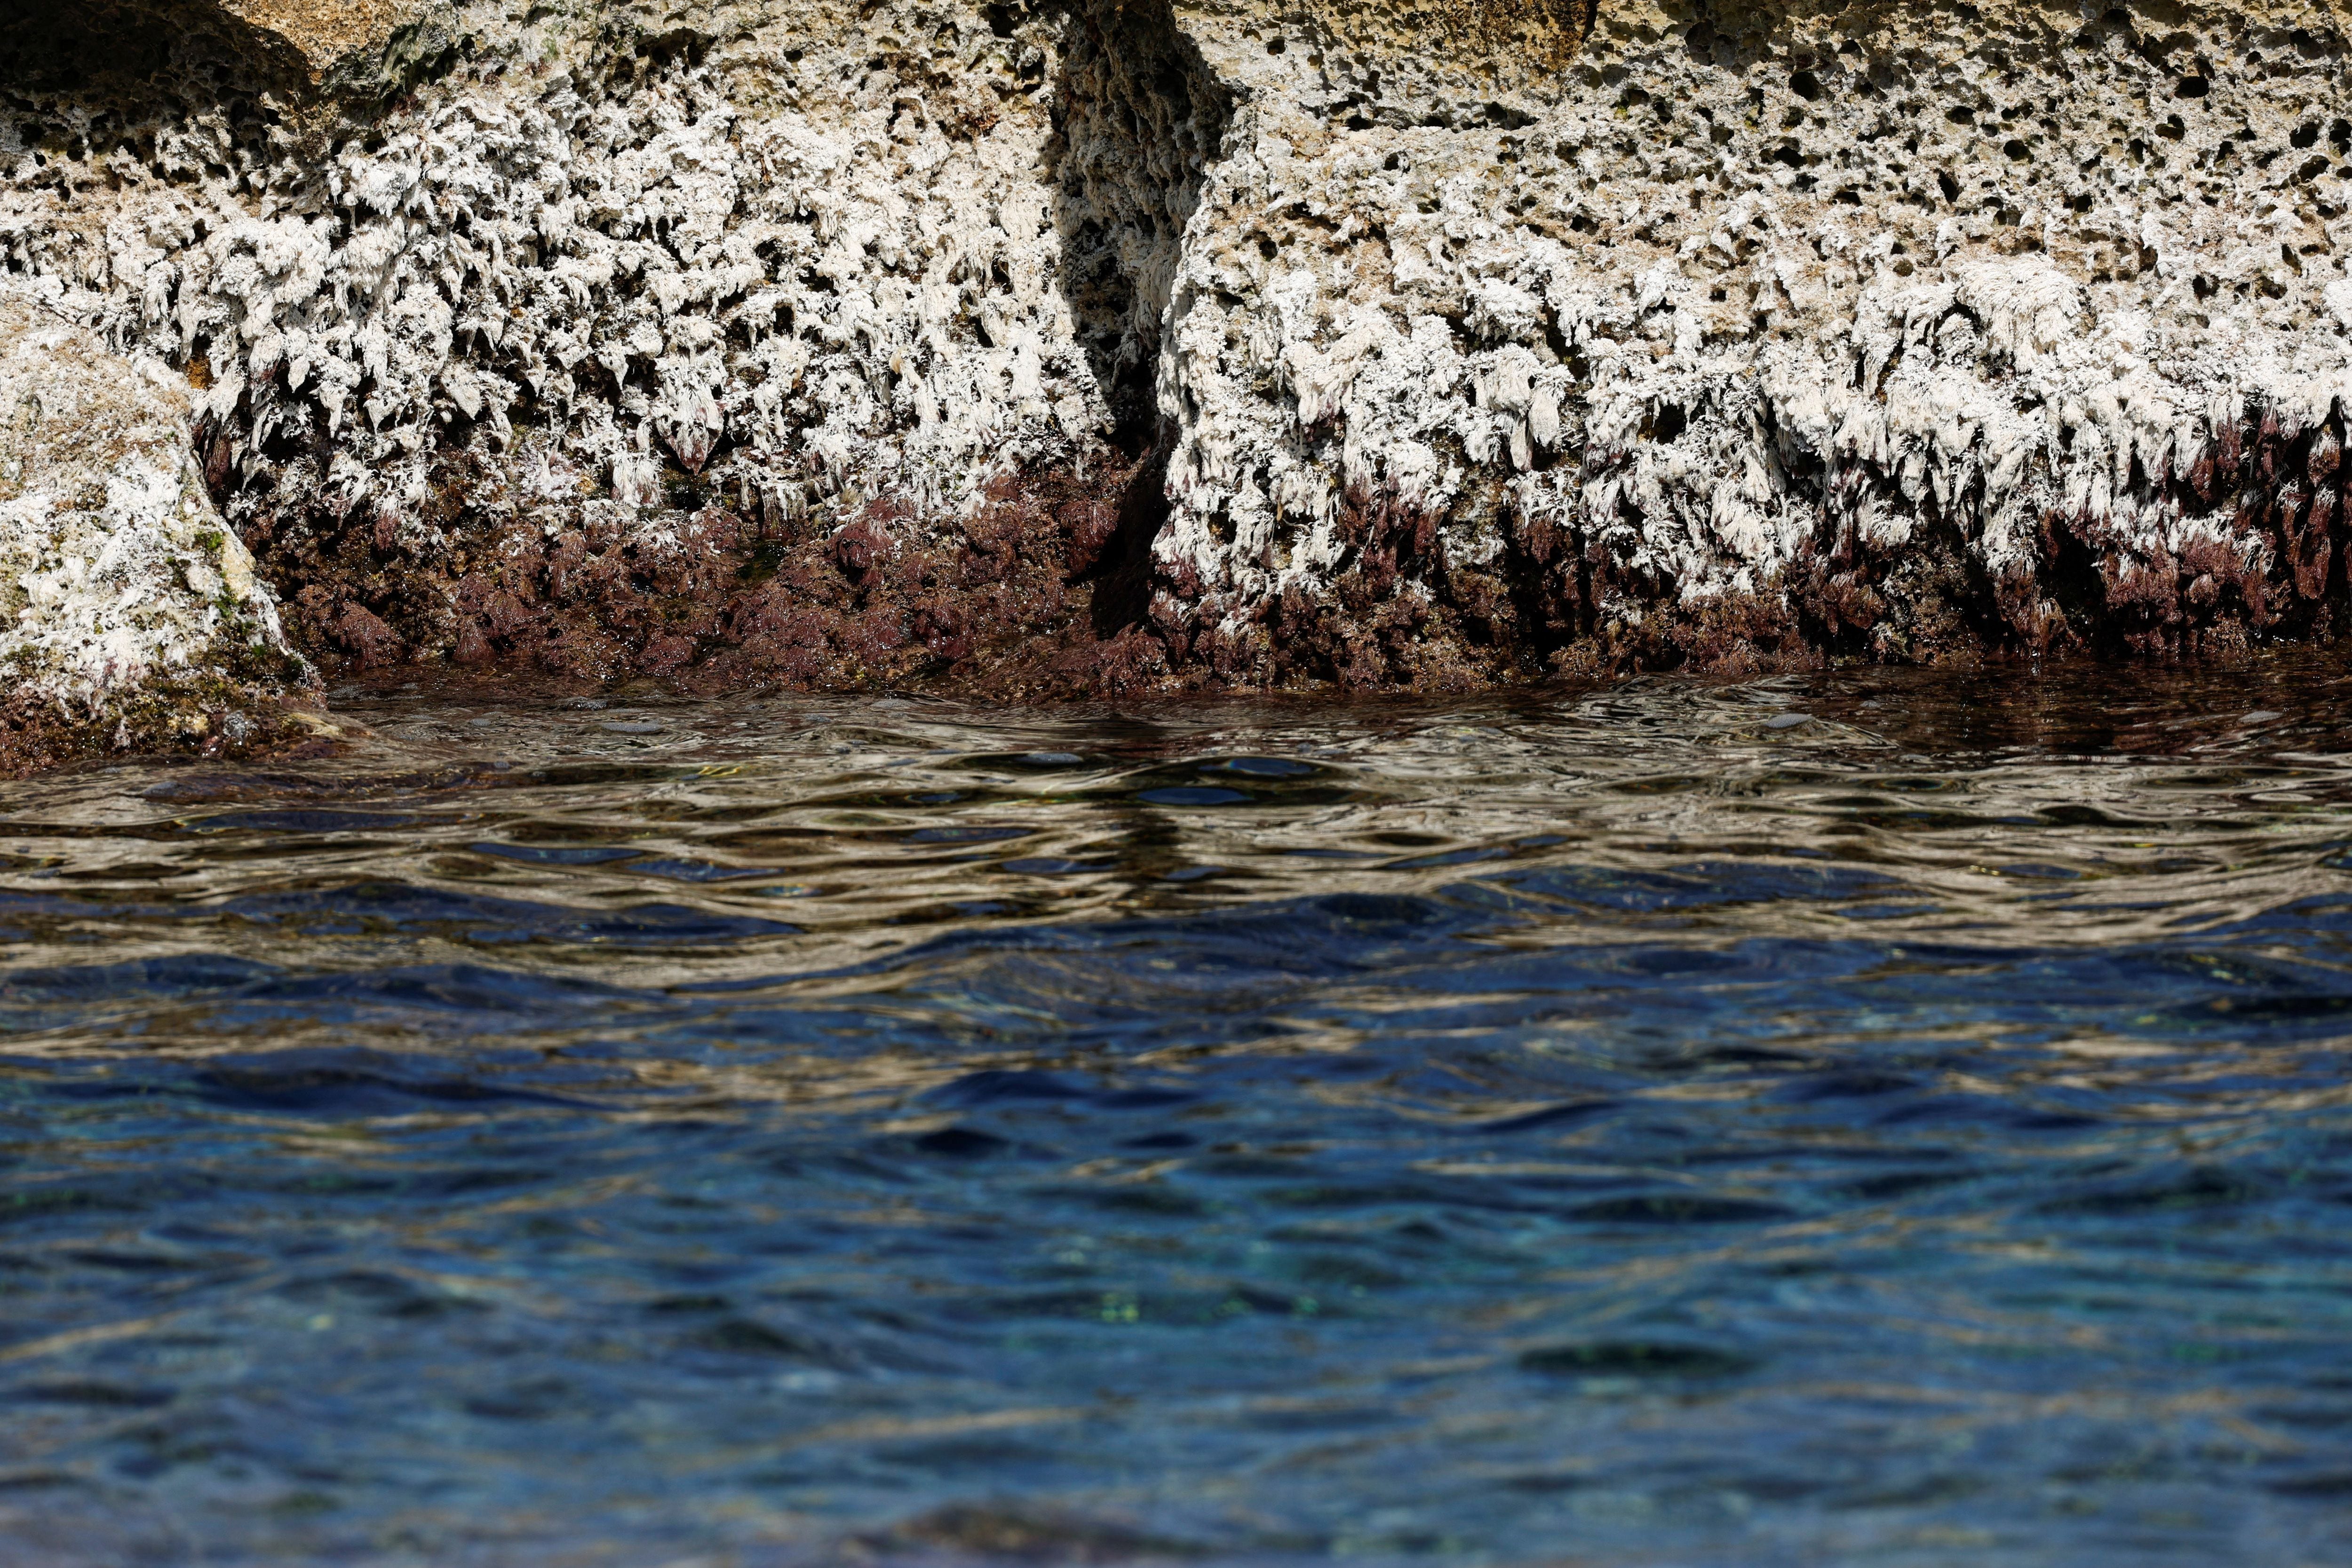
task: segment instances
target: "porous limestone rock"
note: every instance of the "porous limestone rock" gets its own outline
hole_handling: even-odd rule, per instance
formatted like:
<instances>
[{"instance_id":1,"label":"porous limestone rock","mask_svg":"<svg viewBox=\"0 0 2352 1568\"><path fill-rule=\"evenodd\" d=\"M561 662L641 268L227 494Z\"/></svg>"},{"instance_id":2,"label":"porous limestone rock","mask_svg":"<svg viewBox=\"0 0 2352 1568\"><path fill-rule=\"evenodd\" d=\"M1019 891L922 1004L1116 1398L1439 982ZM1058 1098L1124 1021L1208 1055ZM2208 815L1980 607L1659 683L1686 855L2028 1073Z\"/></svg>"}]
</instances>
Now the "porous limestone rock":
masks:
<instances>
[{"instance_id":1,"label":"porous limestone rock","mask_svg":"<svg viewBox=\"0 0 2352 1568\"><path fill-rule=\"evenodd\" d=\"M89 331L60 317L37 287L0 287L0 666L7 670L8 695L0 709L0 764L55 756L61 739L92 736L116 746L246 740L275 724L275 707L303 683L302 663L285 647L271 591L257 579L253 560L207 497L186 439L190 404L184 378L152 359L133 364L109 352Z\"/></svg>"},{"instance_id":2,"label":"porous limestone rock","mask_svg":"<svg viewBox=\"0 0 2352 1568\"><path fill-rule=\"evenodd\" d=\"M46 32L0 35L0 256L120 352L165 359L204 382L192 424L207 486L286 597L295 638L333 660L512 660L577 674L831 682L948 674L1012 687L1165 683L1458 685L1574 668L1968 657L1990 650L2232 648L2255 636L2332 634L2340 614L2351 142L2342 22L2326 5L1831 3L1164 1L61 0ZM131 9L183 23L102 57L72 41Z\"/></svg>"},{"instance_id":3,"label":"porous limestone rock","mask_svg":"<svg viewBox=\"0 0 2352 1568\"><path fill-rule=\"evenodd\" d=\"M1166 613L1244 670L1277 666L1302 643L1328 644L1369 681L1409 672L1430 615L1570 658L1806 660L1826 650L1898 659L2074 642L2167 648L2329 630L2340 601L2340 461L2347 376L2345 39L2325 6L1794 5L1607 7L1576 71L1543 106L1506 109L1507 125L1433 130L1359 107L1343 128L1329 100L1260 89L1214 171L1175 291L1161 402L1181 423L1170 481L1178 512L1156 547L1177 591Z\"/></svg>"}]
</instances>

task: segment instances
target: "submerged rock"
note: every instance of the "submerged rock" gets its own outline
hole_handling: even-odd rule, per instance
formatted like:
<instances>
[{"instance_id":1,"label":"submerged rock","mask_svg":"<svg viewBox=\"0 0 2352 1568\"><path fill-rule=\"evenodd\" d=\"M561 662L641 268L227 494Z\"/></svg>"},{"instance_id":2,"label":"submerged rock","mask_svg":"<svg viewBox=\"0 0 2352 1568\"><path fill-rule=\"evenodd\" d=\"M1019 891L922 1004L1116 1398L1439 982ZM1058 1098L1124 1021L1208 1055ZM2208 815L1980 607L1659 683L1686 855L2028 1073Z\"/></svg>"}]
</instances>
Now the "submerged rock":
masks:
<instances>
[{"instance_id":1,"label":"submerged rock","mask_svg":"<svg viewBox=\"0 0 2352 1568\"><path fill-rule=\"evenodd\" d=\"M284 597L293 640L331 664L446 659L726 685L947 679L1003 691L1300 683L1454 687L1570 670L1973 657L2004 650L2201 651L2335 632L2347 589L2341 541L2352 121L2339 116L2346 39L2308 8L1637 5L1522 0L1440 10L1165 0L842 5L648 0L69 0L0 28L0 246L113 350L169 361L200 383L190 426L208 490Z\"/></svg>"},{"instance_id":2,"label":"submerged rock","mask_svg":"<svg viewBox=\"0 0 2352 1568\"><path fill-rule=\"evenodd\" d=\"M155 361L133 363L109 353L89 331L60 319L38 293L20 287L0 290L0 660L10 684L0 715L0 768L58 758L93 742L115 747L247 744L278 727L280 700L299 691L308 673L284 643L272 594L257 578L252 558L208 498L187 443L189 403L183 379Z\"/></svg>"}]
</instances>

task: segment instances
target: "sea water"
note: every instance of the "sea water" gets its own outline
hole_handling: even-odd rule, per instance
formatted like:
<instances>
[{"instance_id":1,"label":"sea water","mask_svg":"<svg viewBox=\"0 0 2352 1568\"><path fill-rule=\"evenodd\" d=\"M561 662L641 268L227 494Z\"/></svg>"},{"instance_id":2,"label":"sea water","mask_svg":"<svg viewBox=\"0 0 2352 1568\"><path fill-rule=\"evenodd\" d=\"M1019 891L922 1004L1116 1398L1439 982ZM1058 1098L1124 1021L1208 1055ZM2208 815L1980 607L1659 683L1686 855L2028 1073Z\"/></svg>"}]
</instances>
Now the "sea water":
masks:
<instances>
[{"instance_id":1,"label":"sea water","mask_svg":"<svg viewBox=\"0 0 2352 1568\"><path fill-rule=\"evenodd\" d=\"M14 1564L725 1565L877 1563L2311 1564L2352 1561L2352 660L2306 653L2229 667L1835 673L1727 685L1669 677L1436 704L1306 699L1003 710L902 695L683 697L389 684L336 695L369 737L300 764L133 763L0 786L0 1560Z\"/></svg>"}]
</instances>

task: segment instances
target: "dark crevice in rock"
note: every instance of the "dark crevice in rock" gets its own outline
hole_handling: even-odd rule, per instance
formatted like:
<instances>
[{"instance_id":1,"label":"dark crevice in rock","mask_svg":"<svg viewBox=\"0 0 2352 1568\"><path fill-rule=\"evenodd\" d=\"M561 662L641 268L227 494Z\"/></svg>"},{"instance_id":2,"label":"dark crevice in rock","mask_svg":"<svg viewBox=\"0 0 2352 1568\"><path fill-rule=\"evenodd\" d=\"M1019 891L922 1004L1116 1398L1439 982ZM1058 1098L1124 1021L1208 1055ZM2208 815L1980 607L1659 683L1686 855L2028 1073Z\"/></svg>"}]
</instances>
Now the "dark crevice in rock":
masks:
<instances>
[{"instance_id":1,"label":"dark crevice in rock","mask_svg":"<svg viewBox=\"0 0 2352 1568\"><path fill-rule=\"evenodd\" d=\"M1206 166L1219 153L1233 105L1193 47L1176 31L1165 0L1149 5L1097 5L1070 12L1062 37L1063 61L1052 104L1053 135L1046 146L1046 174L1062 247L1059 284L1114 422L1113 441L1132 459L1160 438L1155 393L1160 339L1185 226L1197 208Z\"/></svg>"},{"instance_id":2,"label":"dark crevice in rock","mask_svg":"<svg viewBox=\"0 0 2352 1568\"><path fill-rule=\"evenodd\" d=\"M1160 339L1186 226L1197 209L1207 166L1219 153L1233 108L1230 95L1176 27L1165 1L1145 5L1096 5L1069 12L1062 34L1062 68L1054 96L1045 171L1062 247L1058 281L1113 424L1109 440L1137 466L1100 541L1085 533L1072 540L1070 565L1076 580L1091 586L1087 622L1096 638L1108 641L1145 626L1152 586L1151 545L1170 515L1164 485L1172 434L1157 403Z\"/></svg>"},{"instance_id":3,"label":"dark crevice in rock","mask_svg":"<svg viewBox=\"0 0 2352 1568\"><path fill-rule=\"evenodd\" d=\"M1108 641L1146 625L1153 584L1152 546L1171 514L1165 489L1168 453L1164 441L1144 456L1119 497L1112 524L1097 555L1074 543L1070 563L1079 580L1092 583L1087 622L1097 638Z\"/></svg>"}]
</instances>

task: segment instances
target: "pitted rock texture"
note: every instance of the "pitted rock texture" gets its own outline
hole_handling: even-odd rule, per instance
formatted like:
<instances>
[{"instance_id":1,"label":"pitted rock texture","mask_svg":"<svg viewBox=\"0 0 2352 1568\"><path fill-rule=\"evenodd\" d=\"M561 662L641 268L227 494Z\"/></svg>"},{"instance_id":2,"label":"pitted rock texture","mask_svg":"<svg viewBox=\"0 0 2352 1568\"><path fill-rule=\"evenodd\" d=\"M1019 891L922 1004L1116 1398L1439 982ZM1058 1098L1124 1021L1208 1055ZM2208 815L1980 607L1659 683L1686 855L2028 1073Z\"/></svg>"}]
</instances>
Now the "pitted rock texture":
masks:
<instances>
[{"instance_id":1,"label":"pitted rock texture","mask_svg":"<svg viewBox=\"0 0 2352 1568\"><path fill-rule=\"evenodd\" d=\"M279 701L304 686L307 672L284 643L272 595L205 493L184 437L190 408L184 379L159 362L130 363L108 352L90 332L59 318L37 288L0 287L0 666L6 669L9 693L0 707L0 768L57 758L90 736L117 747L238 744L278 727Z\"/></svg>"},{"instance_id":2,"label":"pitted rock texture","mask_svg":"<svg viewBox=\"0 0 2352 1568\"><path fill-rule=\"evenodd\" d=\"M1016 690L1316 682L1439 688L1611 667L1974 657L1988 651L2230 649L2258 636L2332 634L2346 589L2341 508L2349 120L2336 16L2317 6L1732 5L1111 4L667 5L650 0L175 0L199 25L73 68L1 33L0 254L119 352L168 360L200 386L192 433L209 489L283 594L293 636L329 662L506 661L583 675L824 684L945 677ZM131 0L62 6L51 40Z\"/></svg>"},{"instance_id":3,"label":"pitted rock texture","mask_svg":"<svg viewBox=\"0 0 2352 1568\"><path fill-rule=\"evenodd\" d=\"M1885 5L1604 13L1574 87L1529 123L1477 131L1374 125L1340 135L1267 91L1217 168L1176 292L1162 400L1182 421L1170 477L1178 513L1160 540L1166 629L1244 678L1325 656L1366 684L1408 677L1441 639L1570 663L1804 663L1832 653L1905 659L2055 644L2178 648L2330 631L2344 586L2336 542L2347 353L2341 37L2325 12L2071 10Z\"/></svg>"}]
</instances>

